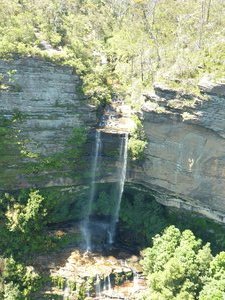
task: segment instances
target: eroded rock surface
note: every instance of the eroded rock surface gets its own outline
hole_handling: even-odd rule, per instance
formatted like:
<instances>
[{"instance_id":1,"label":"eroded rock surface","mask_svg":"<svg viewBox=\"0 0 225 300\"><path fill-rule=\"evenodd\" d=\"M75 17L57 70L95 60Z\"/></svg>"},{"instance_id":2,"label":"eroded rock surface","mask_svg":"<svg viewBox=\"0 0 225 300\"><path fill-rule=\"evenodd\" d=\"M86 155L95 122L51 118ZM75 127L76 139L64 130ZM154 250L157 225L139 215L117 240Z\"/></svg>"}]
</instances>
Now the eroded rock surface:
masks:
<instances>
[{"instance_id":1,"label":"eroded rock surface","mask_svg":"<svg viewBox=\"0 0 225 300\"><path fill-rule=\"evenodd\" d=\"M122 299L126 300L137 299L136 296L146 290L146 280L142 273L142 270L139 263L139 257L130 254L116 248L111 254L109 250L107 254L85 252L77 248L73 247L71 248L64 249L50 256L40 256L35 259L35 265L42 273L50 276L52 282L51 287L47 285L44 294L47 295L61 295L68 299L76 299L82 294L86 296L86 299Z\"/></svg>"},{"instance_id":2,"label":"eroded rock surface","mask_svg":"<svg viewBox=\"0 0 225 300\"><path fill-rule=\"evenodd\" d=\"M81 127L93 127L96 123L96 115L95 108L89 105L81 91L81 82L78 76L74 74L72 68L58 65L36 58L21 58L16 60L0 61L0 71L1 77L0 88L0 107L1 117L12 123L10 125L14 130L12 139L4 146L10 148L6 153L1 153L1 164L0 169L1 175L0 184L2 189L9 189L24 188L36 185L36 186L69 185L73 183L72 175L67 173L65 169L57 174L57 170L50 170L44 167L41 175L38 167L30 170L28 170L26 163L39 156L50 156L63 153L72 134L74 128ZM13 143L15 150L11 151ZM35 176L34 180L30 179Z\"/></svg>"},{"instance_id":3,"label":"eroded rock surface","mask_svg":"<svg viewBox=\"0 0 225 300\"><path fill-rule=\"evenodd\" d=\"M217 94L217 88L210 88L210 94L205 95L207 99L198 98L191 95L185 95L157 86L155 96L147 96L147 100L143 108L144 128L148 141L148 146L146 150L146 158L142 165L131 170L130 181L138 182L157 191L161 191L161 195L157 200L162 204L199 212L211 218L221 222L225 222L225 192L224 188L225 182L225 99L221 93ZM207 89L203 91L209 93Z\"/></svg>"},{"instance_id":4,"label":"eroded rock surface","mask_svg":"<svg viewBox=\"0 0 225 300\"><path fill-rule=\"evenodd\" d=\"M72 211L72 195L79 185L88 187L90 180L90 165L94 139L89 137L88 143L85 153L84 163L77 171L72 163L58 167L59 156L55 156L54 161L50 160L43 167L42 163L30 166L36 159L33 155L48 157L54 155L63 154L74 128L83 127L93 128L98 124L95 108L90 106L81 92L81 83L77 75L73 73L71 68L60 66L35 58L22 58L18 59L0 62L1 83L0 98L0 107L1 115L5 120L9 120L13 129L13 143L9 132L3 131L8 126L2 125L5 144L0 149L1 155L0 176L0 189L9 191L22 188L62 187L67 189L63 194L65 204L69 194L68 211ZM217 85L204 81L199 84L204 97L198 97L168 89L158 85L153 94L145 94L146 102L143 108L144 128L148 141L148 146L146 150L146 159L140 163L128 163L127 181L143 185L158 192L157 200L162 204L199 212L218 221L225 222L225 151L225 106L224 87L223 83ZM118 180L115 170L118 163L117 159L121 136L121 130L125 131L126 124L133 125L129 122L132 112L118 102L112 109L115 113L105 111L109 116L106 123L107 130L102 133L101 173L96 177L98 182L114 182ZM122 125L119 131L114 130L121 119ZM69 215L65 213L60 220L65 220ZM21 156L21 151L25 152L26 156Z\"/></svg>"}]
</instances>

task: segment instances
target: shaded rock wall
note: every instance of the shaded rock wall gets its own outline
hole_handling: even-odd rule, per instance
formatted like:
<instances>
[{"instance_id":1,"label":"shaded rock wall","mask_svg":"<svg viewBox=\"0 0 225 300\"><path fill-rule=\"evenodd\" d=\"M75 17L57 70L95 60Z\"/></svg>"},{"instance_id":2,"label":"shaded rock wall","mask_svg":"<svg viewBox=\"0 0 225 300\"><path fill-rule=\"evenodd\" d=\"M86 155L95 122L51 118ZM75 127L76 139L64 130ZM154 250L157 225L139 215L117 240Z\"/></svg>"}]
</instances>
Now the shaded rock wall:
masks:
<instances>
[{"instance_id":1,"label":"shaded rock wall","mask_svg":"<svg viewBox=\"0 0 225 300\"><path fill-rule=\"evenodd\" d=\"M12 150L1 153L0 163L0 171L1 175L0 184L0 189L14 189L24 187L37 186L68 185L73 183L72 164L69 168L61 168L60 170L52 168L50 170L44 166L39 170L37 158L35 161L35 156L47 157L62 154L67 146L67 141L71 137L74 128L91 127L95 125L96 121L96 116L95 109L89 105L82 92L81 88L82 86L79 77L73 73L72 68L61 66L35 58L20 58L20 59L5 61L0 61L1 86L0 93L0 108L1 118L8 121L9 132L7 133L7 137L1 136L2 141L8 140L3 150L9 148ZM35 167L30 168L31 162L36 163ZM87 156L90 151L92 147L87 147ZM11 139L8 138L11 133Z\"/></svg>"},{"instance_id":2,"label":"shaded rock wall","mask_svg":"<svg viewBox=\"0 0 225 300\"><path fill-rule=\"evenodd\" d=\"M82 219L87 208L87 202L91 177L91 163L94 152L95 135L94 133L97 122L95 107L91 106L82 93L82 83L79 78L70 67L62 66L35 58L21 58L7 61L0 60L0 193L6 191L17 194L18 190L31 188L40 189L42 194L47 200L49 206L48 222L52 223ZM103 141L99 162L101 166L97 170L97 179L101 182L113 182L117 181L118 158L121 134L107 134L103 132L102 137ZM87 140L79 151L80 155L74 155L79 147L79 142L74 135L74 129L87 128Z\"/></svg>"},{"instance_id":3,"label":"shaded rock wall","mask_svg":"<svg viewBox=\"0 0 225 300\"><path fill-rule=\"evenodd\" d=\"M71 136L73 129L86 127L90 130L96 126L96 112L94 107L90 106L81 91L81 83L77 75L68 67L60 66L35 58L21 58L16 60L6 61L0 61L0 74L2 74L0 82L0 104L1 120L8 120L9 124L0 126L0 133L2 144L0 148L0 190L14 190L22 188L49 188L58 186L57 193L62 192L60 197L69 199L68 206L63 208L63 212L58 214L58 220L66 219L71 209L73 195L75 201L78 196L77 187L81 187L86 189L83 199L88 195L87 187L90 182L91 155L94 141L94 135L90 134L83 152L83 159L65 163L63 159L60 167L57 163L68 147L68 140ZM128 163L127 181L144 186L157 192L155 198L161 203L165 205L199 212L218 221L225 222L225 146L225 100L222 92L223 86L219 85L219 94L215 86L205 86L202 83L201 88L209 100L202 100L191 95L181 94L158 86L155 90L155 95L146 95L147 101L143 108L144 127L148 141L145 161L137 163L133 162ZM103 144L100 160L101 167L97 171L97 181L102 182L117 182L118 168L118 154L122 135L110 132L102 133ZM49 159L54 162L51 166L40 162L39 157ZM62 206L61 199L56 204L56 210ZM76 140L72 147L76 148ZM25 151L25 155L21 155L21 151ZM9 131L5 132L5 126Z\"/></svg>"}]
</instances>

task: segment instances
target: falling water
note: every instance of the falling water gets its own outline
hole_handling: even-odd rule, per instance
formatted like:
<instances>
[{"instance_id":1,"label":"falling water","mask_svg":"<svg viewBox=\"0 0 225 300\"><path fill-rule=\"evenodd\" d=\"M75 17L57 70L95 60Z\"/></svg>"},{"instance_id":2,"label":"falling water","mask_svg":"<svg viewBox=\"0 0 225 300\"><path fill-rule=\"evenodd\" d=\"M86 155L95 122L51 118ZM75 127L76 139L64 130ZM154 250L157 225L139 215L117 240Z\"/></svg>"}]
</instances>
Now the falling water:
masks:
<instances>
[{"instance_id":1,"label":"falling water","mask_svg":"<svg viewBox=\"0 0 225 300\"><path fill-rule=\"evenodd\" d=\"M68 285L67 284L63 292L63 300L68 300L68 299L70 295L70 289Z\"/></svg>"},{"instance_id":2,"label":"falling water","mask_svg":"<svg viewBox=\"0 0 225 300\"><path fill-rule=\"evenodd\" d=\"M137 272L133 270L133 291L135 292L139 290L139 276Z\"/></svg>"},{"instance_id":3,"label":"falling water","mask_svg":"<svg viewBox=\"0 0 225 300\"><path fill-rule=\"evenodd\" d=\"M101 283L101 280L98 274L96 276L95 291L96 297L99 299L104 299L110 297L111 294L112 296L112 287L111 283L110 274L108 276L104 277L104 279Z\"/></svg>"},{"instance_id":4,"label":"falling water","mask_svg":"<svg viewBox=\"0 0 225 300\"><path fill-rule=\"evenodd\" d=\"M111 284L110 275L107 276L108 282L108 289L110 292L112 288Z\"/></svg>"},{"instance_id":5,"label":"falling water","mask_svg":"<svg viewBox=\"0 0 225 300\"><path fill-rule=\"evenodd\" d=\"M82 230L84 237L86 245L86 249L87 251L91 251L91 243L90 222L90 217L92 210L93 202L96 190L96 173L98 165L100 150L101 152L101 133L100 131L96 131L95 140L95 146L94 159L92 160L91 175L91 185L89 199L87 211L87 214L83 224Z\"/></svg>"},{"instance_id":6,"label":"falling water","mask_svg":"<svg viewBox=\"0 0 225 300\"><path fill-rule=\"evenodd\" d=\"M114 214L112 218L112 221L110 225L109 236L109 244L113 244L115 236L116 226L117 223L119 218L120 207L123 193L126 176L127 162L128 139L128 134L125 134L124 139L123 137L120 145L120 149L119 160L122 166L121 171L118 175L119 177L119 183L118 192L116 196L116 206Z\"/></svg>"},{"instance_id":7,"label":"falling water","mask_svg":"<svg viewBox=\"0 0 225 300\"><path fill-rule=\"evenodd\" d=\"M97 297L101 296L101 281L99 276L97 273L96 280L95 289L95 293Z\"/></svg>"}]
</instances>

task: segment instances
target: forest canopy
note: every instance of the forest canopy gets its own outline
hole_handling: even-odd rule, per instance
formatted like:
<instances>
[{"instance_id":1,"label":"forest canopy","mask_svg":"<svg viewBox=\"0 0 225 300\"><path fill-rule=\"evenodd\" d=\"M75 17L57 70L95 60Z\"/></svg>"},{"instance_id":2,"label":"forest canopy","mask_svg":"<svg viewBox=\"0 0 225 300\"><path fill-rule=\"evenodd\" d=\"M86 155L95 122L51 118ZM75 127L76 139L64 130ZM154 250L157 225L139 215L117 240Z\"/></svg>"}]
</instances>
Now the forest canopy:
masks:
<instances>
[{"instance_id":1,"label":"forest canopy","mask_svg":"<svg viewBox=\"0 0 225 300\"><path fill-rule=\"evenodd\" d=\"M0 0L0 59L8 60L21 57L38 57L72 67L82 80L83 93L96 105L109 103L113 99L124 99L134 110L140 107L142 94L146 91L151 91L155 83L160 83L169 87L198 94L198 83L203 78L213 81L223 80L225 69L225 0L43 0ZM0 299L16 300L33 299L50 278L44 278L31 266L26 262L38 253L52 251L63 243L63 237L51 236L48 231L47 225L52 222L51 216L57 195L53 194L52 201L35 189L20 195L5 193L0 198ZM211 253L210 244L205 245L189 230L182 231L171 225L160 235L156 235L153 239L152 246L143 251L143 268L148 281L147 299L189 300L196 299L202 300L223 299L225 292L225 252L221 252L215 256ZM154 230L164 228L167 224L161 217L164 211L157 205L143 202L134 198L132 205L127 202L121 219L129 225L146 231L146 237L151 235ZM63 156L43 159L38 167L31 166L31 172L38 172L47 166L49 169L62 168L67 163L79 161L87 137L85 129L74 130ZM128 149L133 160L141 159L147 143L140 119L135 118L135 130L131 134ZM5 144L10 144L11 150L18 146L14 131L10 131L9 120L0 119L1 149L5 151ZM105 206L105 193L100 193L101 207L95 210L110 208ZM34 156L23 149L16 150L26 157L35 160ZM0 74L0 92L4 88L4 74ZM160 216L161 222L155 222L153 211ZM7 76L11 81L15 70L10 70ZM143 210L146 210L146 218L139 218ZM219 232L220 237L224 246L224 235ZM74 140L78 146L74 150ZM147 212L151 213L151 221Z\"/></svg>"},{"instance_id":2,"label":"forest canopy","mask_svg":"<svg viewBox=\"0 0 225 300\"><path fill-rule=\"evenodd\" d=\"M150 299L154 300L159 299L167 300L180 299L192 300L197 299L202 300L223 299L225 291L225 252L221 252L213 258L209 244L203 245L201 240L196 238L190 230L186 230L182 232L174 226L167 227L162 235L156 235L153 239L153 246L144 250L143 253L144 258L142 262L143 267L148 279L149 290L145 299Z\"/></svg>"},{"instance_id":3,"label":"forest canopy","mask_svg":"<svg viewBox=\"0 0 225 300\"><path fill-rule=\"evenodd\" d=\"M110 101L115 96L125 97L129 101L136 99L142 89L151 89L154 82L161 82L171 86L196 91L196 84L202 76L217 80L223 77L224 71L224 58L225 48L224 35L225 21L223 17L225 12L225 3L221 0L193 0L187 1L179 0L60 0L0 0L0 57L5 58L18 54L23 55L35 55L47 57L73 66L84 82L84 92L97 103Z\"/></svg>"}]
</instances>

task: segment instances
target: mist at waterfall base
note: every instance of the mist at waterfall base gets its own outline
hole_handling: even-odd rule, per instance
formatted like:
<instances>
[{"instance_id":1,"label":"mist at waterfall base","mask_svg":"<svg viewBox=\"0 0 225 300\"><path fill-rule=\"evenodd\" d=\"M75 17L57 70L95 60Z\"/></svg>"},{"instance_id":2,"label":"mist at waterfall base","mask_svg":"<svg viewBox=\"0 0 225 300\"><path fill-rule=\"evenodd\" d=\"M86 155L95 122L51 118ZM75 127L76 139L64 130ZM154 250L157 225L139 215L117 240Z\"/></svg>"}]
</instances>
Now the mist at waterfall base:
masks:
<instances>
[{"instance_id":1,"label":"mist at waterfall base","mask_svg":"<svg viewBox=\"0 0 225 300\"><path fill-rule=\"evenodd\" d=\"M106 200L111 199L106 203L102 206L108 206L105 213L106 213L107 217L103 217L95 218L99 213L97 200L96 199L96 191L97 183L101 178L102 156L102 148L104 147L102 139L102 135L101 131L96 130L95 137L95 141L92 153L91 174L90 190L86 214L86 216L81 225L81 230L84 241L84 247L86 251L90 252L99 248L110 248L114 243L116 239L116 231L119 218L119 214L126 176L128 143L128 134L126 133L120 136L120 139L118 153L114 158L115 167L113 176L117 179L113 186L113 192ZM110 211L107 216L107 211L110 206Z\"/></svg>"}]
</instances>

